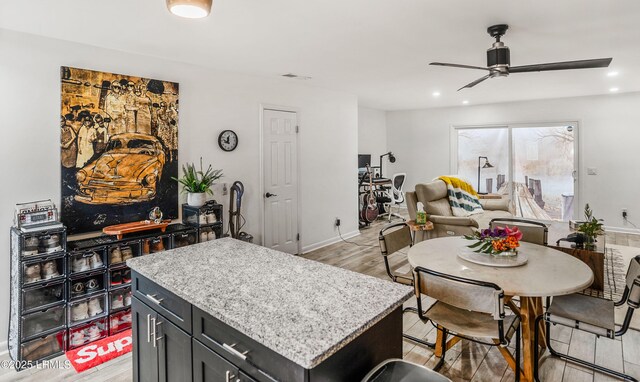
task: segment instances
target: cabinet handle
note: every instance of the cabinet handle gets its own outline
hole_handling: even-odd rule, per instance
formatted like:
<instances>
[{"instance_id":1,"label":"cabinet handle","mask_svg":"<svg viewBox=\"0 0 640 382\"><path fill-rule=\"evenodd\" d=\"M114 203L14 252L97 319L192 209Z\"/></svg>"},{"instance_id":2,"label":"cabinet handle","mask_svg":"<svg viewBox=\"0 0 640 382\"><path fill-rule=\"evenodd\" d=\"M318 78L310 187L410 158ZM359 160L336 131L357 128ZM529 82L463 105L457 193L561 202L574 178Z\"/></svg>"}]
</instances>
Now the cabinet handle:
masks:
<instances>
[{"instance_id":1,"label":"cabinet handle","mask_svg":"<svg viewBox=\"0 0 640 382\"><path fill-rule=\"evenodd\" d=\"M153 328L153 332L151 334L153 337L153 342L152 342L154 349L156 346L156 320L155 318L151 318L151 321L154 323L150 326Z\"/></svg>"},{"instance_id":2,"label":"cabinet handle","mask_svg":"<svg viewBox=\"0 0 640 382\"><path fill-rule=\"evenodd\" d=\"M157 335L157 329L154 329L154 346L157 341L159 341L164 338L164 336L156 337ZM155 323L155 325L156 328L160 326L163 322L162 321Z\"/></svg>"},{"instance_id":3,"label":"cabinet handle","mask_svg":"<svg viewBox=\"0 0 640 382\"><path fill-rule=\"evenodd\" d=\"M150 320L151 322L151 318L150 314L147 314L147 341L148 343L151 342L151 325Z\"/></svg>"},{"instance_id":4,"label":"cabinet handle","mask_svg":"<svg viewBox=\"0 0 640 382\"><path fill-rule=\"evenodd\" d=\"M225 382L234 382L230 379L237 377L229 371L227 370L225 376L226 378Z\"/></svg>"},{"instance_id":5,"label":"cabinet handle","mask_svg":"<svg viewBox=\"0 0 640 382\"><path fill-rule=\"evenodd\" d=\"M152 295L148 294L146 294L146 297L154 303L158 305L162 304L160 303L165 299L160 298L160 299L157 298L157 294Z\"/></svg>"},{"instance_id":6,"label":"cabinet handle","mask_svg":"<svg viewBox=\"0 0 640 382\"><path fill-rule=\"evenodd\" d=\"M242 359L243 361L247 359L247 355L248 351L242 352L239 351L235 349L236 344L235 343L230 345L223 343L223 348L224 348L231 353Z\"/></svg>"}]
</instances>

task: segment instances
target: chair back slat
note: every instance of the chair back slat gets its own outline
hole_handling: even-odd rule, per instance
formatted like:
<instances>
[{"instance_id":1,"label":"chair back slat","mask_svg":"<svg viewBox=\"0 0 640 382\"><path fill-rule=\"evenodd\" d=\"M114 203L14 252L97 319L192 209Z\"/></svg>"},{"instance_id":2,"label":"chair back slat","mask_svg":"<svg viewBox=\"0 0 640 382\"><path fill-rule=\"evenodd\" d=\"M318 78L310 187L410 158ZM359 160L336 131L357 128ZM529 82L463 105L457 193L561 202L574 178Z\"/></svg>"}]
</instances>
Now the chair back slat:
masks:
<instances>
[{"instance_id":1,"label":"chair back slat","mask_svg":"<svg viewBox=\"0 0 640 382\"><path fill-rule=\"evenodd\" d=\"M626 285L631 291L634 281L640 277L640 255L638 256L637 256L632 259L627 272L626 279Z\"/></svg>"},{"instance_id":2,"label":"chair back slat","mask_svg":"<svg viewBox=\"0 0 640 382\"><path fill-rule=\"evenodd\" d=\"M414 270L416 294L419 298L422 293L434 299L461 309L477 312L491 314L495 320L500 320L504 318L504 295L503 290L496 285L491 283L487 283L445 275L419 267Z\"/></svg>"},{"instance_id":3,"label":"chair back slat","mask_svg":"<svg viewBox=\"0 0 640 382\"><path fill-rule=\"evenodd\" d=\"M627 303L631 308L636 309L640 307L640 278L636 278L633 282L630 288L629 297L628 295Z\"/></svg>"},{"instance_id":4,"label":"chair back slat","mask_svg":"<svg viewBox=\"0 0 640 382\"><path fill-rule=\"evenodd\" d=\"M517 227L523 235L522 237L522 241L541 245L547 245L548 231L548 227L543 223L524 219L508 218L495 218L490 223L490 228L493 229L497 227L504 227L508 225L510 227Z\"/></svg>"},{"instance_id":5,"label":"chair back slat","mask_svg":"<svg viewBox=\"0 0 640 382\"><path fill-rule=\"evenodd\" d=\"M411 233L410 228L405 223L399 223L401 224L387 227L380 232L379 240L382 254L386 256L390 255L401 249L408 247L412 244ZM392 231L390 230L396 226L400 226L402 227ZM387 233L386 229L390 229Z\"/></svg>"},{"instance_id":6,"label":"chair back slat","mask_svg":"<svg viewBox=\"0 0 640 382\"><path fill-rule=\"evenodd\" d=\"M403 187L406 177L406 173L397 173L392 176L392 188L390 193L392 198L392 202L396 204L400 204L400 203L404 202L404 198Z\"/></svg>"}]
</instances>

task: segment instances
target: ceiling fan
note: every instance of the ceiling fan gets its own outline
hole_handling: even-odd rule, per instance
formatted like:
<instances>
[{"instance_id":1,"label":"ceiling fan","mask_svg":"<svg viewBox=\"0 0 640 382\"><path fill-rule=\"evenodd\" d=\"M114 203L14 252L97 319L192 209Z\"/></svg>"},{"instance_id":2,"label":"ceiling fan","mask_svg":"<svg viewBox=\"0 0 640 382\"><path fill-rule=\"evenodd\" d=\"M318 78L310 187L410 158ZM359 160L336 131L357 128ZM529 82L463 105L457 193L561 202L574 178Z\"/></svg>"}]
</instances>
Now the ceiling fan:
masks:
<instances>
[{"instance_id":1,"label":"ceiling fan","mask_svg":"<svg viewBox=\"0 0 640 382\"><path fill-rule=\"evenodd\" d=\"M459 91L465 88L469 88L473 87L481 82L494 77L505 77L513 73L536 72L544 71L608 67L613 58L607 58L583 60L538 64L519 66L510 66L510 49L499 40L506 32L509 26L505 24L499 24L488 27L487 31L491 37L495 38L496 42L487 51L487 67L474 66L449 63L433 62L428 65L444 66L460 68L486 70L488 74L458 89Z\"/></svg>"}]
</instances>

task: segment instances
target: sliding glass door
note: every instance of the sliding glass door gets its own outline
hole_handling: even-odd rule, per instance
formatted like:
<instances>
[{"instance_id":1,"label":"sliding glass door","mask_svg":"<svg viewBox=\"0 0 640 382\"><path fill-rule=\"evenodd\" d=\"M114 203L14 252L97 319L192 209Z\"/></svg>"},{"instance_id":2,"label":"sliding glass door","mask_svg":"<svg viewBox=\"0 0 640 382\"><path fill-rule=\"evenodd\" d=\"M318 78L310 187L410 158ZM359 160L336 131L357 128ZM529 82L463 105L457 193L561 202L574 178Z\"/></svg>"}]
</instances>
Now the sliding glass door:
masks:
<instances>
[{"instance_id":1,"label":"sliding glass door","mask_svg":"<svg viewBox=\"0 0 640 382\"><path fill-rule=\"evenodd\" d=\"M577 123L558 123L556 124L487 126L483 127L454 127L453 132L452 168L456 174L470 182L481 193L499 194L510 198L515 215L520 217L547 220L572 220L576 186L577 150Z\"/></svg>"}]
</instances>

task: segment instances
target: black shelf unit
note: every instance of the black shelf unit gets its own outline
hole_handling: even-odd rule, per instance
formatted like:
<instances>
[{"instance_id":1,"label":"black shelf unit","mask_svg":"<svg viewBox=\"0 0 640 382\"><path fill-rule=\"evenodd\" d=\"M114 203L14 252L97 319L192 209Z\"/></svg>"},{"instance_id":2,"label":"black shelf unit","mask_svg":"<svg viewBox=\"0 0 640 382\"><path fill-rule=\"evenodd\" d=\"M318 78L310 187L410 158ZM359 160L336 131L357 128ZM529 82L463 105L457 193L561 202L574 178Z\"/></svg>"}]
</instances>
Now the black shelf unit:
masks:
<instances>
[{"instance_id":1,"label":"black shelf unit","mask_svg":"<svg viewBox=\"0 0 640 382\"><path fill-rule=\"evenodd\" d=\"M17 228L11 228L10 263L11 267L10 316L8 347L10 357L16 362L16 368L21 369L44 360L63 354L66 349L67 317L66 313L68 294L66 279L67 275L66 254L66 229L62 227L45 227L38 230L22 231Z\"/></svg>"},{"instance_id":2,"label":"black shelf unit","mask_svg":"<svg viewBox=\"0 0 640 382\"><path fill-rule=\"evenodd\" d=\"M20 370L63 354L66 350L70 350L131 328L131 271L126 265L126 259L198 243L199 228L176 223L168 226L164 232L157 232L129 235L122 239L104 235L87 239L67 240L65 227L26 232L11 228L11 309L9 335L9 352L12 359L18 362ZM52 235L57 235L60 248L47 248L45 243L53 244ZM218 227L221 234L222 222L215 222L207 227ZM56 272L51 272L53 266Z\"/></svg>"},{"instance_id":3,"label":"black shelf unit","mask_svg":"<svg viewBox=\"0 0 640 382\"><path fill-rule=\"evenodd\" d=\"M71 306L69 310L69 348L74 348L123 331L131 328L131 271L126 265L126 259L130 257L137 257L197 243L198 232L197 228L177 223L168 225L164 233L159 231L128 235L122 239L118 239L112 236L101 236L94 238L68 241L69 258L82 254L96 253L103 256L104 267L98 268L104 273L103 280L104 288L90 296L100 298L103 312L87 320L75 322L71 321ZM75 275L70 275L68 283L69 292L73 291L73 281L95 274L89 271ZM82 301L91 299L83 296L75 299Z\"/></svg>"},{"instance_id":4,"label":"black shelf unit","mask_svg":"<svg viewBox=\"0 0 640 382\"><path fill-rule=\"evenodd\" d=\"M217 239L222 237L223 231L223 206L214 201L210 201L199 207L190 206L187 204L182 204L182 220L185 225L197 228L198 232L198 242L203 242Z\"/></svg>"}]
</instances>

